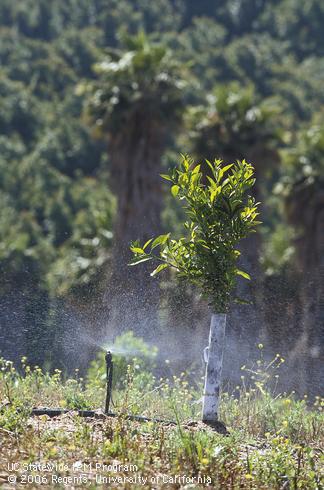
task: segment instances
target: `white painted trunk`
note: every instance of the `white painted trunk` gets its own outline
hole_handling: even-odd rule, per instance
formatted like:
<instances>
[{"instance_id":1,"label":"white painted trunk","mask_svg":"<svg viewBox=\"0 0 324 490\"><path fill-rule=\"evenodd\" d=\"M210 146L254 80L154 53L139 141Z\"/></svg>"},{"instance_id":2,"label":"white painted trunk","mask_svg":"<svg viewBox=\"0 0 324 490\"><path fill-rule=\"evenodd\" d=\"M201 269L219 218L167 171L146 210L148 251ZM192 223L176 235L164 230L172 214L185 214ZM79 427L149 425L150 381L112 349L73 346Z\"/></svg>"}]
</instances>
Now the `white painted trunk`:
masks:
<instances>
[{"instance_id":1,"label":"white painted trunk","mask_svg":"<svg viewBox=\"0 0 324 490\"><path fill-rule=\"evenodd\" d=\"M206 364L205 383L203 397L203 405L202 418L204 422L216 422L218 419L219 399L223 358L225 338L226 314L217 314L213 313L211 318L209 339L208 352L206 348L204 352Z\"/></svg>"}]
</instances>

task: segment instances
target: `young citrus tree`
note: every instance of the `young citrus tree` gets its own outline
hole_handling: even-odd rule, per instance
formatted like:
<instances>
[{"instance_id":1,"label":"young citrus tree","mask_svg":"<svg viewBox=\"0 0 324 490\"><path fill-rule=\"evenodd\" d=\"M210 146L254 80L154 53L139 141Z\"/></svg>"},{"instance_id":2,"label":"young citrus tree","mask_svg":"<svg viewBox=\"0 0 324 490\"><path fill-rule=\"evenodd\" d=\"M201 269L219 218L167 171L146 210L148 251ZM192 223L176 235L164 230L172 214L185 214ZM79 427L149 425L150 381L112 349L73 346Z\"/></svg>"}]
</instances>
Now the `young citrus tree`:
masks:
<instances>
[{"instance_id":1,"label":"young citrus tree","mask_svg":"<svg viewBox=\"0 0 324 490\"><path fill-rule=\"evenodd\" d=\"M232 298L232 293L236 283L237 275L250 280L248 273L237 268L240 254L237 244L255 230L255 226L259 224L257 208L258 204L249 192L255 182L253 167L244 160L224 166L221 160L215 160L213 164L207 161L210 171L207 184L200 166L195 164L189 157L183 157L179 168L173 169L169 174L161 176L171 183L171 194L182 201L188 218L184 225L186 231L185 236L174 240L169 233L149 240L142 245L137 241L132 243L131 250L134 255L131 265L135 265L148 261L153 261L158 264L151 274L153 276L168 268L173 268L178 276L196 285L208 301L212 309L212 314L203 400L203 421L210 423L217 422L221 373L225 336L226 317ZM240 297L233 300L243 301Z\"/></svg>"}]
</instances>

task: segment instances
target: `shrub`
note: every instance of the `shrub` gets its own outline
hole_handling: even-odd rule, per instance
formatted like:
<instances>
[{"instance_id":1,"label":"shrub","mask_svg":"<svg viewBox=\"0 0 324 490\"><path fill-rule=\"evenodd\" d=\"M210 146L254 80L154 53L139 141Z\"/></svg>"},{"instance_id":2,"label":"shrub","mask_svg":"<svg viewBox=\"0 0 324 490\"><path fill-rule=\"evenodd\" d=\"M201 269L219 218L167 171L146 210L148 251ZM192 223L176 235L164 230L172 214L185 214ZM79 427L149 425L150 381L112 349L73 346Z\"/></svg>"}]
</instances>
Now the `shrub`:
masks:
<instances>
[{"instance_id":1,"label":"shrub","mask_svg":"<svg viewBox=\"0 0 324 490\"><path fill-rule=\"evenodd\" d=\"M143 262L153 260L160 263L152 273L152 277L168 267L176 270L178 277L186 279L198 286L216 312L225 313L228 309L233 289L238 275L249 280L249 275L237 267L237 261L240 255L237 244L249 235L259 223L256 219L258 215L256 200L247 193L255 183L253 167L244 160L224 166L221 160L215 160L213 164L207 161L210 175L205 176L201 170L201 165L195 165L193 161L187 157L183 157L180 167L172 170L169 174L161 176L172 184L171 194L184 202L184 208L189 220L184 223L186 236L172 240L170 233L148 240L143 246L137 241L132 243L131 247L134 257L131 265L136 265ZM242 301L239 297L236 301Z\"/></svg>"}]
</instances>

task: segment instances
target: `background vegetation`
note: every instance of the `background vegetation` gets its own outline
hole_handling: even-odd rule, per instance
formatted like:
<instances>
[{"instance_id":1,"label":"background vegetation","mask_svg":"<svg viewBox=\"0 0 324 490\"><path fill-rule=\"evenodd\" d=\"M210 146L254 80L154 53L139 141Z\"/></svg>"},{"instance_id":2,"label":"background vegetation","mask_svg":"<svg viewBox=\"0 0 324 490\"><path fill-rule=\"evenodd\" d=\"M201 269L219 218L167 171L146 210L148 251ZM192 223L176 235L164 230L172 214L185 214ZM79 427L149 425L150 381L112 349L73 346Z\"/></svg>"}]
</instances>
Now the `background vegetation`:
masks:
<instances>
[{"instance_id":1,"label":"background vegetation","mask_svg":"<svg viewBox=\"0 0 324 490\"><path fill-rule=\"evenodd\" d=\"M0 272L0 354L14 360L26 354L32 363L71 366L82 361L62 351L63 336L80 324L95 337L106 330L108 311L114 333L128 326L127 311L135 325L150 319L142 328L145 334L173 325L187 339L205 337L203 307L189 290L179 289L167 275L160 285L152 279L134 279L126 269L128 239L150 237L165 226L177 231L181 216L156 182L159 173L177 162L179 152L191 152L196 159L222 157L227 163L244 158L255 165L257 180L255 198L262 201L262 230L242 245L243 267L256 279L247 292L256 306L232 309L229 336L246 358L260 337L271 351L289 352L290 382L302 391L318 391L323 345L320 335L324 320L323 299L324 213L323 201L324 119L323 109L324 51L323 39L324 7L322 0L229 0L225 1L143 0L2 0L0 7ZM133 299L139 281L142 290L154 291L154 301L143 294L135 305ZM131 296L123 297L123 315L115 309L127 282Z\"/></svg>"}]
</instances>

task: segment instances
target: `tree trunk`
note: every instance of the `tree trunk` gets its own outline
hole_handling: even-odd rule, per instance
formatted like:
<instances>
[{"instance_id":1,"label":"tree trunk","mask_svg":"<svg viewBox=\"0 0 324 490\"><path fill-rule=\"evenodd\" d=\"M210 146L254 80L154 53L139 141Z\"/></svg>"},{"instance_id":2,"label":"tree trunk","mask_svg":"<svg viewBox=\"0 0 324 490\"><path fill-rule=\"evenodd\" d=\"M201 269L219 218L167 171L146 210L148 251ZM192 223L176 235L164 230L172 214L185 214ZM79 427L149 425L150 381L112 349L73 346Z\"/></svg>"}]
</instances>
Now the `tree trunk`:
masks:
<instances>
[{"instance_id":1,"label":"tree trunk","mask_svg":"<svg viewBox=\"0 0 324 490\"><path fill-rule=\"evenodd\" d=\"M260 264L260 255L262 247L262 236L259 229L241 241L237 248L241 251L241 255L239 258L238 265L239 269L246 271L251 277L251 281L240 278L238 278L235 292L238 297L248 302L250 304L240 304L234 303L231 307L229 315L229 323L228 340L231 344L231 350L236 353L235 357L229 367L231 379L236 383L240 383L240 367L246 362L246 358L252 359L256 353L256 343L261 342L266 343L267 333L265 328L264 311L264 276L262 268ZM259 186L255 185L253 191L253 195L257 202L262 200L261 191ZM260 206L261 217L264 217L263 206Z\"/></svg>"},{"instance_id":2,"label":"tree trunk","mask_svg":"<svg viewBox=\"0 0 324 490\"><path fill-rule=\"evenodd\" d=\"M147 115L146 119L140 112L134 114L125 126L125 130L111 141L110 151L112 166L111 176L114 189L117 196L117 214L114 232L114 242L112 262L112 269L106 299L107 306L110 311L109 320L110 329L115 333L129 329L138 330L144 335L148 336L157 327L157 312L159 301L159 284L157 279L150 277L149 272L152 268L151 263L145 264L141 268L129 267L129 262L131 258L130 248L130 242L137 239L144 242L161 232L162 189L160 176L161 168L161 160L164 144L164 129Z\"/></svg>"},{"instance_id":3,"label":"tree trunk","mask_svg":"<svg viewBox=\"0 0 324 490\"><path fill-rule=\"evenodd\" d=\"M213 313L211 318L209 340L205 378L205 381L203 397L203 405L202 418L204 422L212 424L218 422L219 400L223 360L223 356L225 341L226 314L217 314Z\"/></svg>"},{"instance_id":4,"label":"tree trunk","mask_svg":"<svg viewBox=\"0 0 324 490\"><path fill-rule=\"evenodd\" d=\"M323 362L324 344L323 340L324 328L324 222L324 193L321 194L321 202L317 201L318 208L314 207L313 215L309 219L308 224L313 226L308 226L304 240L308 244L303 248L306 252L302 266L304 280L302 286L303 316L302 321L306 350L305 375L305 385L303 391L311 395L316 395L324 375Z\"/></svg>"},{"instance_id":5,"label":"tree trunk","mask_svg":"<svg viewBox=\"0 0 324 490\"><path fill-rule=\"evenodd\" d=\"M291 223L302 231L295 242L297 253L298 263L302 276L300 297L302 306L301 328L302 333L296 344L291 357L298 364L299 370L303 367L299 377L299 388L301 394L306 392L311 395L316 395L324 373L323 367L324 349L323 337L324 323L324 228L324 193L320 187L305 188L296 186L294 193L287 205L288 217Z\"/></svg>"}]
</instances>

